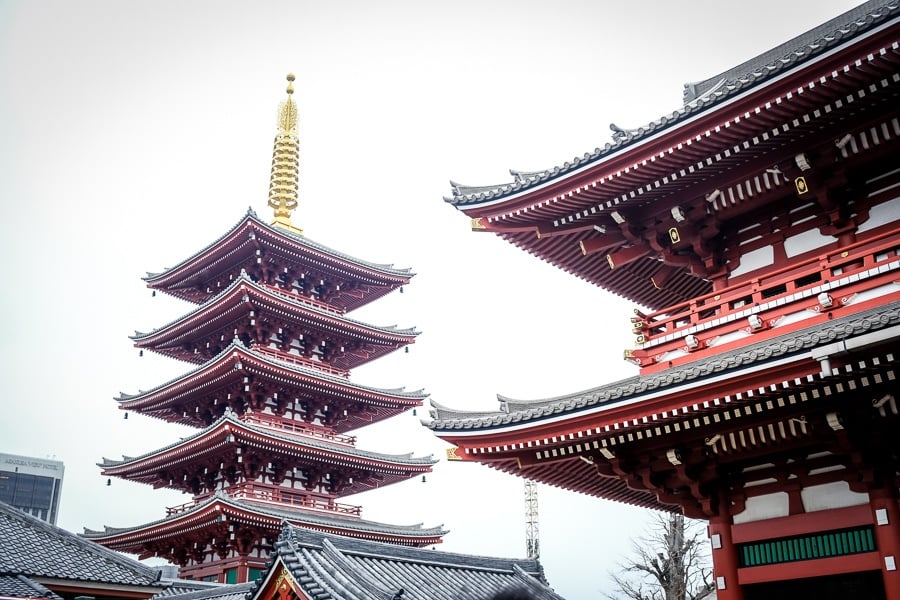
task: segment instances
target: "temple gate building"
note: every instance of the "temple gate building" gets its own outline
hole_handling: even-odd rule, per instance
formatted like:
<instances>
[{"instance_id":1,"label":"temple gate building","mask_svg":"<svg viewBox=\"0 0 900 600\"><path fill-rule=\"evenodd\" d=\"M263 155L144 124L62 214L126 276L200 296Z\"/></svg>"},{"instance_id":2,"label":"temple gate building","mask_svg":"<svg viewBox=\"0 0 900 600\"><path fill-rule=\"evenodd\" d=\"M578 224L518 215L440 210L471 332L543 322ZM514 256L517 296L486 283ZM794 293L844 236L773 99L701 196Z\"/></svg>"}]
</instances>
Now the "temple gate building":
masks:
<instances>
[{"instance_id":1,"label":"temple gate building","mask_svg":"<svg viewBox=\"0 0 900 600\"><path fill-rule=\"evenodd\" d=\"M858 597L900 600L900 547L898 391L897 377L900 348L900 10L896 1L878 0L864 4L764 54L708 80L685 85L684 107L636 130L613 129L612 142L561 166L538 172L512 172L512 183L472 188L454 184L449 203L470 218L475 231L492 233L570 274L637 304L632 323L636 345L623 356L639 369L634 377L550 399L517 400L501 397L499 411L470 413L433 403L431 430L452 445L450 459L479 462L528 479L611 500L707 520L719 600Z\"/></svg>"},{"instance_id":2,"label":"temple gate building","mask_svg":"<svg viewBox=\"0 0 900 600\"><path fill-rule=\"evenodd\" d=\"M426 393L364 386L350 380L350 370L415 342L417 330L376 326L350 318L348 313L410 283L412 271L359 260L312 241L290 220L298 198L298 163L297 110L289 82L287 99L280 108L268 203L276 212L273 224L264 223L252 210L217 240L170 269L145 277L148 287L197 305L192 311L159 328L133 336L135 346L186 362L192 370L151 390L118 398L120 409L197 428L197 433L143 455L99 462L104 475L190 493L191 501L169 508L160 520L136 526L85 530L84 537L139 558L160 557L179 565L181 578L236 583L259 577L285 523L324 533L414 547L441 543L443 528L379 523L363 519L360 507L339 502L342 497L424 475L435 462L432 458L384 454L357 448L354 430L422 405Z\"/></svg>"}]
</instances>

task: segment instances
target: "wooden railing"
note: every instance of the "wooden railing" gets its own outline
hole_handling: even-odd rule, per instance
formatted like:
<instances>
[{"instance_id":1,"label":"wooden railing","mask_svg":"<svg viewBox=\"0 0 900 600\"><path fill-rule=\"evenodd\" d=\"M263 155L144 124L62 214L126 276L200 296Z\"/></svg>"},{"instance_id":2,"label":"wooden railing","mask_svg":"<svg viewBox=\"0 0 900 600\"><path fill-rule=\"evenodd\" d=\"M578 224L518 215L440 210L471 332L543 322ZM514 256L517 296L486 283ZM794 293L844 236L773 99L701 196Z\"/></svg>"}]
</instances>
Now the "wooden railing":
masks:
<instances>
[{"instance_id":1,"label":"wooden railing","mask_svg":"<svg viewBox=\"0 0 900 600\"><path fill-rule=\"evenodd\" d=\"M344 310L321 301L313 299L307 296L280 288L276 286L259 283L257 285L266 289L271 292L289 299L296 302L308 305L308 306L332 313L343 314Z\"/></svg>"},{"instance_id":2,"label":"wooden railing","mask_svg":"<svg viewBox=\"0 0 900 600\"><path fill-rule=\"evenodd\" d=\"M900 244L894 231L820 255L764 274L721 290L648 314L635 313L632 322L638 348L626 351L626 358L644 368L651 367L672 352L690 353L699 351L730 334L750 333L764 337L785 317L806 311L823 312L838 310L853 303L860 294L894 283L900 276Z\"/></svg>"},{"instance_id":3,"label":"wooden railing","mask_svg":"<svg viewBox=\"0 0 900 600\"><path fill-rule=\"evenodd\" d=\"M339 503L300 491L290 490L271 485L255 483L245 483L228 487L227 492L231 498L248 500L288 506L358 518L361 514L361 506ZM209 493L195 497L193 501L167 508L167 517L176 514L192 509L214 495Z\"/></svg>"},{"instance_id":4,"label":"wooden railing","mask_svg":"<svg viewBox=\"0 0 900 600\"><path fill-rule=\"evenodd\" d=\"M345 445L354 446L357 440L356 436L345 435L336 433L329 428L296 421L264 413L253 412L244 414L241 418L244 422L260 424L272 428Z\"/></svg>"},{"instance_id":5,"label":"wooden railing","mask_svg":"<svg viewBox=\"0 0 900 600\"><path fill-rule=\"evenodd\" d=\"M345 378L349 378L349 371L345 369L340 369L322 362L295 355L264 346L259 345L255 345L251 348L257 352L284 362L320 371L335 376Z\"/></svg>"}]
</instances>

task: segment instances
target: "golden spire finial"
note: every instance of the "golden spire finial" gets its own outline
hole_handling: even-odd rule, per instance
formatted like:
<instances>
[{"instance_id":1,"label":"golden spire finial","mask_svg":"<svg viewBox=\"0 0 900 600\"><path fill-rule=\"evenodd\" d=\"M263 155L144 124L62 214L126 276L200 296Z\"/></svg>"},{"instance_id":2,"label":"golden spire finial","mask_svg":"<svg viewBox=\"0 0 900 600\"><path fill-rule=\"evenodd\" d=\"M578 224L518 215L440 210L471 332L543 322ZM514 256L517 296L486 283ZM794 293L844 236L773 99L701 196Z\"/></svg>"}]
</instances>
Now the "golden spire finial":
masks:
<instances>
[{"instance_id":1,"label":"golden spire finial","mask_svg":"<svg viewBox=\"0 0 900 600\"><path fill-rule=\"evenodd\" d=\"M290 216L298 204L299 154L299 139L297 135L297 105L292 101L294 74L290 73L287 76L287 99L280 104L278 119L278 131L275 138L268 204L274 209L274 219L272 224L300 234L302 230L291 223Z\"/></svg>"}]
</instances>

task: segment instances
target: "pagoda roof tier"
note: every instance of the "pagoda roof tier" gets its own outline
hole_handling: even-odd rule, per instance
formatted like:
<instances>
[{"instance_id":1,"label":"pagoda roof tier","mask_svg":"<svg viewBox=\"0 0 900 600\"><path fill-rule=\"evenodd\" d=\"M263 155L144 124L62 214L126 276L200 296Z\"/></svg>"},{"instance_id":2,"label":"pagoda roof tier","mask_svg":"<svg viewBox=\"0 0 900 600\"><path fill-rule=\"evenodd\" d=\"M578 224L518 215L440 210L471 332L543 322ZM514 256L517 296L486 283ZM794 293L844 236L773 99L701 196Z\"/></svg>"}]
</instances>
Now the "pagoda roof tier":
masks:
<instances>
[{"instance_id":1,"label":"pagoda roof tier","mask_svg":"<svg viewBox=\"0 0 900 600\"><path fill-rule=\"evenodd\" d=\"M762 467L754 462L779 464L779 456L807 456L805 485L839 480L855 481L858 456L896 456L894 449L900 395L897 348L900 343L900 303L893 302L826 322L657 373L641 375L573 394L528 401L500 397L500 410L468 412L445 407L433 402L432 421L425 423L437 436L454 445L448 458L478 462L530 479L603 498L662 510L684 510L686 515L704 519L716 513L715 501L704 486L724 476L734 487L753 478L747 473ZM764 493L766 486L748 487L746 494ZM887 465L882 473L896 473L896 466ZM848 450L854 444L872 445ZM852 445L843 435L855 436Z\"/></svg>"},{"instance_id":2,"label":"pagoda roof tier","mask_svg":"<svg viewBox=\"0 0 900 600\"><path fill-rule=\"evenodd\" d=\"M117 398L121 409L196 427L207 427L224 414L227 407L237 414L243 414L248 410L263 411L270 402L275 412L282 412L296 400L307 404L313 414L318 410L325 414L328 427L337 433L343 433L399 414L411 408L421 406L428 394L420 390L407 392L403 388L383 389L354 384L343 372L328 368L322 363L256 346L249 348L233 342L218 355L201 366L155 388L132 395L122 394Z\"/></svg>"},{"instance_id":3,"label":"pagoda roof tier","mask_svg":"<svg viewBox=\"0 0 900 600\"><path fill-rule=\"evenodd\" d=\"M268 345L274 337L290 338L283 341L292 342L287 331L292 332L294 340L304 344L304 351L309 357L324 348L327 355L326 364L337 369L348 370L376 359L415 341L418 332L413 328L402 329L395 326L375 326L350 319L342 314L306 300L300 296L254 281L244 272L224 290L201 306L166 325L147 333L137 332L132 338L136 347L150 349L175 358L199 364L217 356L236 336L247 342Z\"/></svg>"},{"instance_id":4,"label":"pagoda roof tier","mask_svg":"<svg viewBox=\"0 0 900 600\"><path fill-rule=\"evenodd\" d=\"M396 268L392 265L371 263L342 253L315 242L300 234L262 222L250 208L246 215L231 229L211 244L175 266L158 273L149 273L144 279L149 287L195 303L203 303L214 295L243 269L259 275L262 280L282 276L286 270L294 279L305 273L321 282L327 289L327 303L344 312L358 308L408 283L414 274L410 269Z\"/></svg>"},{"instance_id":5,"label":"pagoda roof tier","mask_svg":"<svg viewBox=\"0 0 900 600\"><path fill-rule=\"evenodd\" d=\"M329 487L329 492L336 497L349 495L399 482L431 471L431 466L437 462L430 457L414 457L410 454L393 455L360 450L349 443L334 442L262 424L243 421L228 409L227 413L208 428L160 449L137 457L125 457L121 460L104 459L99 465L106 476L115 476L159 487L165 487L198 494L211 491L221 478L231 481L253 481L263 476L280 482L298 471L308 472L307 483L320 483Z\"/></svg>"},{"instance_id":6,"label":"pagoda roof tier","mask_svg":"<svg viewBox=\"0 0 900 600\"><path fill-rule=\"evenodd\" d=\"M141 559L158 556L176 563L180 562L173 552L172 539L206 542L212 539L229 539L232 532L238 534L245 529L250 529L274 542L285 521L302 528L351 537L415 547L441 543L447 531L441 527L424 527L420 524L408 525L395 525L310 511L281 505L271 505L232 498L226 493L220 492L186 510L170 514L166 518L133 527L122 528L105 526L103 530L84 529L83 537L115 550L136 554Z\"/></svg>"},{"instance_id":7,"label":"pagoda roof tier","mask_svg":"<svg viewBox=\"0 0 900 600\"><path fill-rule=\"evenodd\" d=\"M712 291L712 281L730 268L715 249L724 232L742 231L767 208L796 195L795 179L827 178L846 171L866 175L858 166L879 162L883 173L894 169L898 149L897 134L900 52L897 3L881 1L866 3L789 42L705 82L686 86L685 106L642 127L626 131L613 125L613 142L557 167L535 172L510 171L514 180L506 184L474 187L452 183L452 196L444 200L471 218L473 231L491 232L567 272L655 311ZM667 282L659 283L662 269Z\"/></svg>"}]
</instances>

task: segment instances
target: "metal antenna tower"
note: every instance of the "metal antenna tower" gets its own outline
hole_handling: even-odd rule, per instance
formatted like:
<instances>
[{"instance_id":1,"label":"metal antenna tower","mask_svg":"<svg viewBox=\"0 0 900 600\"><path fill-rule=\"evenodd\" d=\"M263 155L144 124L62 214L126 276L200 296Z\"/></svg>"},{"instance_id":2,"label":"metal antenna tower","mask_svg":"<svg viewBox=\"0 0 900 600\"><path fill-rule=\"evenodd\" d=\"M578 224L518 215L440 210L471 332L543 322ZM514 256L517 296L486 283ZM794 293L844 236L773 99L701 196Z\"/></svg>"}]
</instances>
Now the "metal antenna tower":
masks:
<instances>
[{"instance_id":1,"label":"metal antenna tower","mask_svg":"<svg viewBox=\"0 0 900 600\"><path fill-rule=\"evenodd\" d=\"M524 482L525 502L526 544L526 558L538 558L540 553L539 534L538 503L538 493L536 481L526 479Z\"/></svg>"}]
</instances>

